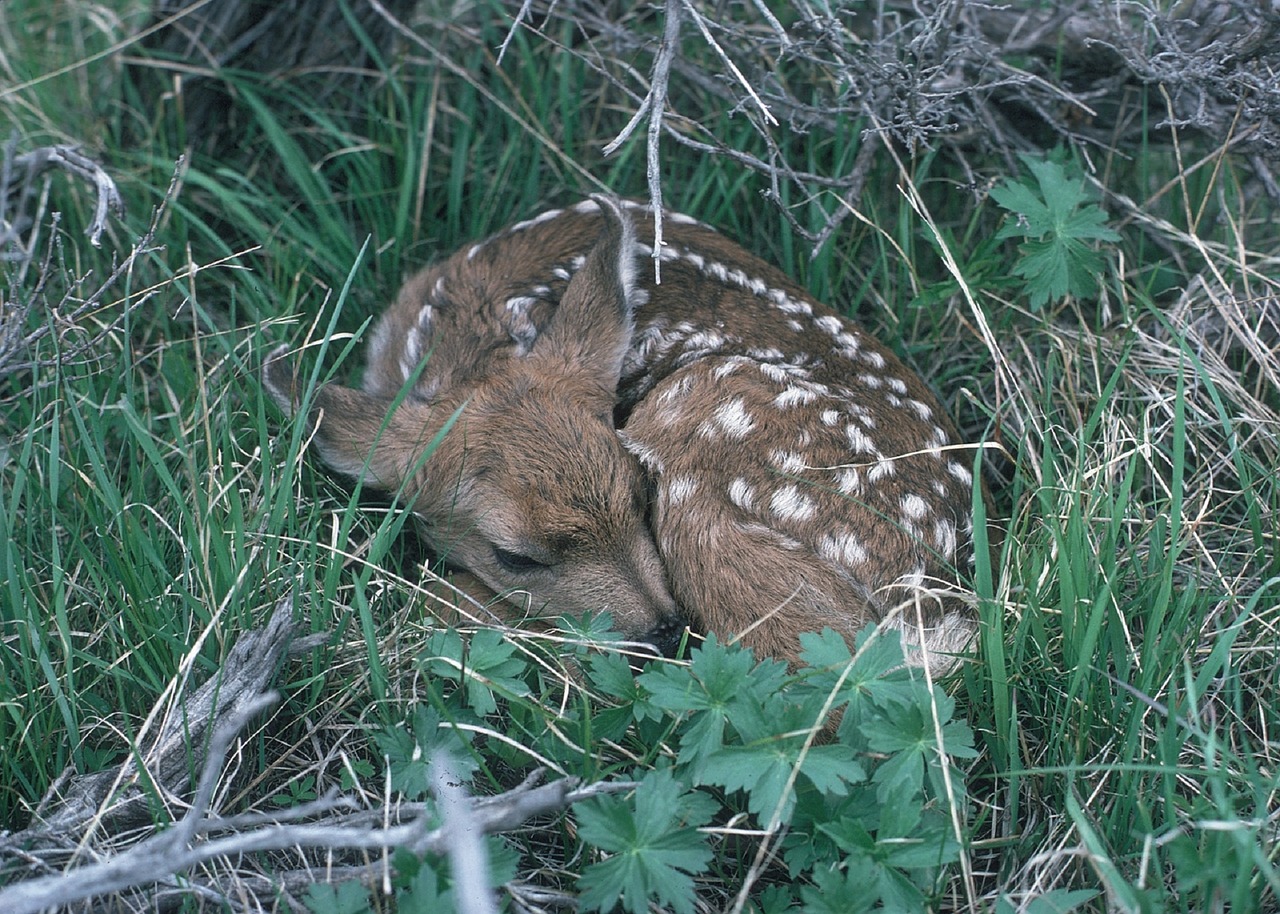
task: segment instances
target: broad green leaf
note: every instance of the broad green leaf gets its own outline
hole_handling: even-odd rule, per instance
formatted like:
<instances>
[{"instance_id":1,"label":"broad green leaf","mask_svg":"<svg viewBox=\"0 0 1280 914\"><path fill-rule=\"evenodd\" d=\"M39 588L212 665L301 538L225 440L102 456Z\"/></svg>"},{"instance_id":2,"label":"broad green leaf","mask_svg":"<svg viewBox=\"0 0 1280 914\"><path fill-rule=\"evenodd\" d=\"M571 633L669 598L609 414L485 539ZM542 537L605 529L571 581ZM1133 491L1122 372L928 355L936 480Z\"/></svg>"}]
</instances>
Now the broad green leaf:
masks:
<instances>
[{"instance_id":1,"label":"broad green leaf","mask_svg":"<svg viewBox=\"0 0 1280 914\"><path fill-rule=\"evenodd\" d=\"M1002 207L1017 216L1001 227L997 239L1026 238L1018 249L1020 257L1012 272L1023 278L1032 308L1040 308L1049 301L1070 295L1078 297L1093 295L1097 290L1097 276L1102 270L1105 259L1085 241L1117 241L1120 236L1106 225L1106 212L1090 202L1091 196L1081 177L1068 177L1063 165L1055 161L1023 156L1023 161L1035 179L1036 185L1010 181L991 190L991 197Z\"/></svg>"},{"instance_id":2,"label":"broad green leaf","mask_svg":"<svg viewBox=\"0 0 1280 914\"><path fill-rule=\"evenodd\" d=\"M361 914L370 910L368 890L357 881L353 880L334 886L317 882L308 886L306 906L314 914Z\"/></svg>"},{"instance_id":3,"label":"broad green leaf","mask_svg":"<svg viewBox=\"0 0 1280 914\"><path fill-rule=\"evenodd\" d=\"M579 881L580 903L585 909L609 912L619 903L632 914L648 912L650 900L671 908L679 914L694 914L693 876L705 870L713 856L705 837L696 830L709 819L716 806L698 794L691 793L666 770L655 770L646 774L629 802L614 796L603 796L574 806L581 839L610 855L585 869Z\"/></svg>"},{"instance_id":4,"label":"broad green leaf","mask_svg":"<svg viewBox=\"0 0 1280 914\"><path fill-rule=\"evenodd\" d=\"M439 876L431 865L422 865L405 888L397 893L395 909L398 914L451 914L456 908L452 889L442 888Z\"/></svg>"}]
</instances>

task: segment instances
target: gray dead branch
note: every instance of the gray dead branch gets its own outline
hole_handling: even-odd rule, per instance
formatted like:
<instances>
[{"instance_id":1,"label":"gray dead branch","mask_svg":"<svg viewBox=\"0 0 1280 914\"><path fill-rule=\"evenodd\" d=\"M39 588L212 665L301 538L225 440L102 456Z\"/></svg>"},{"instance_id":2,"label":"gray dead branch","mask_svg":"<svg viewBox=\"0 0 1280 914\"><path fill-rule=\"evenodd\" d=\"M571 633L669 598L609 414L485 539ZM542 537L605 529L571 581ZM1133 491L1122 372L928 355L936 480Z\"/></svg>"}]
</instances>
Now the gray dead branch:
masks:
<instances>
[{"instance_id":1,"label":"gray dead branch","mask_svg":"<svg viewBox=\"0 0 1280 914\"><path fill-rule=\"evenodd\" d=\"M967 0L795 3L782 23L761 3L730 7L680 0L666 2L667 27L682 19L684 36L653 42L652 30L585 0L524 4L514 26L555 34L556 21L571 21L592 40L579 51L634 101L636 114L611 149L649 119L649 169L655 170L654 127L663 138L757 171L771 183L767 195L780 202L784 183L800 191L799 200L819 189L835 193L849 205L831 208L830 223L817 232L796 222L795 228L820 246L857 204L875 152L888 142L907 150L942 149L958 159L980 188L979 164L995 156L1017 171L1016 153L1069 144L1088 158L1107 150L1126 156L1156 145L1198 141L1209 149L1232 150L1270 196L1280 201L1273 170L1280 161L1280 8L1269 2L1183 0L1171 7L1148 0L1112 4L1083 0L1058 4L1020 3L995 5ZM714 133L718 115L707 102L752 123L768 153L754 156L728 146ZM1136 88L1155 86L1158 124L1138 108ZM809 142L830 145L835 155L819 169L812 165ZM839 149L857 146L857 155L842 157Z\"/></svg>"},{"instance_id":2,"label":"gray dead branch","mask_svg":"<svg viewBox=\"0 0 1280 914\"><path fill-rule=\"evenodd\" d=\"M310 651L328 639L327 633L304 635L290 599L280 601L264 627L239 636L218 673L163 715L157 733L117 768L59 781L41 805L35 822L23 832L0 836L0 875L9 884L0 890L0 911L24 914L76 904L79 910L169 910L191 896L245 910L245 898L258 899L247 909L269 909L277 897L291 898L316 881L359 879L372 885L388 873L387 862L359 863L368 858L355 852L404 848L417 856L450 854L464 865L456 874L458 893L487 898L487 873L478 837L518 828L532 818L559 813L582 799L635 788L629 781L582 786L574 778L542 783L543 771L535 771L514 789L493 797L470 798L448 777L446 761L440 769L448 787L441 810L431 803L402 804L393 808L362 808L354 799L334 794L286 809L223 816L213 807L232 752L248 727L279 699L270 688L286 658ZM262 853L302 854L307 850L325 851L323 858L305 859L296 868L280 867L269 874L240 872L235 862ZM183 812L166 826L156 825L157 808ZM200 867L219 860L223 866Z\"/></svg>"},{"instance_id":3,"label":"gray dead branch","mask_svg":"<svg viewBox=\"0 0 1280 914\"><path fill-rule=\"evenodd\" d=\"M7 233L0 245L0 256L16 262L0 302L0 377L103 359L110 348L107 344L131 314L157 294L158 287L112 299L140 260L164 248L155 239L164 214L177 192L180 160L166 193L154 211L148 228L133 243L129 252L97 283L91 275L71 275L61 257L60 215L56 212L48 214L48 235L40 262L34 262L37 231L33 227L25 244L18 239L19 225L38 226L46 216L42 203L33 214L22 210L33 198L28 183L44 169L60 165L92 180L98 192L98 203L89 238L96 245L108 213L120 209L115 184L98 165L66 147L51 147L22 155L13 155L12 143L5 148L0 178L0 233ZM7 209L13 188L20 188L13 215ZM56 341L56 346L41 346L47 340ZM34 279L27 280L34 263Z\"/></svg>"},{"instance_id":4,"label":"gray dead branch","mask_svg":"<svg viewBox=\"0 0 1280 914\"><path fill-rule=\"evenodd\" d=\"M32 202L36 195L37 178L52 168L59 168L90 183L96 192L95 213L86 232L93 247L100 246L101 235L106 230L109 214L123 215L124 206L116 184L104 168L74 147L67 145L44 146L24 153L17 153L18 138L14 136L6 144L0 157L0 260L31 260L33 249L23 246L22 240L33 224L31 216Z\"/></svg>"}]
</instances>

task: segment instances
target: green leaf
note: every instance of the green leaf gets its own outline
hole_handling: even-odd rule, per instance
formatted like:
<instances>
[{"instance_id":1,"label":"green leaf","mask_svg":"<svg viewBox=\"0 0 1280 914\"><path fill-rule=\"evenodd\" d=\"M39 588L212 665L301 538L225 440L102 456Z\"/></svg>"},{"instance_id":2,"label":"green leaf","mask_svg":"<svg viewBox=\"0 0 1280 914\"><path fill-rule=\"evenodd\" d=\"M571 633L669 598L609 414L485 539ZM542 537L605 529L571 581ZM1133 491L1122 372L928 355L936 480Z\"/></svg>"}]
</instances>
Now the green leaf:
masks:
<instances>
[{"instance_id":1,"label":"green leaf","mask_svg":"<svg viewBox=\"0 0 1280 914\"><path fill-rule=\"evenodd\" d=\"M804 735L784 736L779 734L804 730L813 721L803 708L782 705L779 701L772 709L773 728L780 732L761 734L746 745L726 747L711 756L705 770L707 782L722 786L727 790L744 790L748 796L748 808L763 822L768 822L780 809L782 822L789 822L796 803L796 790L807 782L822 793L841 796L847 793L847 784L864 781L867 775L861 765L851 757L847 747L840 745L812 745L804 752ZM791 774L798 769L794 782Z\"/></svg>"},{"instance_id":2,"label":"green leaf","mask_svg":"<svg viewBox=\"0 0 1280 914\"><path fill-rule=\"evenodd\" d=\"M521 697L529 694L528 684L522 678L527 669L527 663L517 652L516 647L497 629L480 629L471 635L466 644L455 630L435 631L428 641L424 656L426 670L431 674L464 684L468 705L480 718L495 713L497 709L495 693L508 697Z\"/></svg>"},{"instance_id":3,"label":"green leaf","mask_svg":"<svg viewBox=\"0 0 1280 914\"><path fill-rule=\"evenodd\" d=\"M866 747L863 718L879 715L882 709L916 702L924 687L916 671L905 668L899 633L893 630L878 631L870 626L856 636L855 653L851 653L844 637L827 628L819 635L801 634L801 659L812 669L804 673L806 686L825 696L834 692L838 695L832 707L847 705L838 730L841 742L857 751L863 751Z\"/></svg>"},{"instance_id":4,"label":"green leaf","mask_svg":"<svg viewBox=\"0 0 1280 914\"><path fill-rule=\"evenodd\" d=\"M757 664L750 650L720 645L713 635L692 652L690 664L655 664L637 679L648 692L651 705L669 712L691 713L691 720L684 726L680 741L679 763L690 768L696 780L703 778L710 756L724 745L725 723L755 713L782 689L787 677L785 665L771 659Z\"/></svg>"},{"instance_id":5,"label":"green leaf","mask_svg":"<svg viewBox=\"0 0 1280 914\"><path fill-rule=\"evenodd\" d=\"M440 752L449 755L452 775L468 780L479 767L463 733L452 726L443 726L439 714L428 705L418 705L415 710L411 727L396 726L374 734L374 741L389 762L392 787L402 793L410 800L419 800L428 794L431 782L430 762Z\"/></svg>"},{"instance_id":6,"label":"green leaf","mask_svg":"<svg viewBox=\"0 0 1280 914\"><path fill-rule=\"evenodd\" d=\"M1117 241L1121 237L1106 225L1106 212L1092 203L1082 177L1069 177L1063 165L1055 161L1023 156L1023 161L1036 181L1036 188L1021 182L1008 182L991 190L991 197L1003 208L1017 216L997 232L997 239L1022 238L1027 240L1017 248L1021 257L1012 272L1024 279L1031 306L1038 309L1049 301L1070 295L1081 297L1096 294L1097 276L1105 265L1102 256L1084 241Z\"/></svg>"},{"instance_id":7,"label":"green leaf","mask_svg":"<svg viewBox=\"0 0 1280 914\"><path fill-rule=\"evenodd\" d=\"M602 796L575 806L581 839L610 855L586 868L579 879L580 903L585 909L605 912L613 910L619 901L631 914L645 914L652 900L681 914L694 914L694 886L692 876L704 871L713 857L705 836L696 830L708 820L716 806L700 794L688 792L667 769L646 773L629 802L614 796Z\"/></svg>"},{"instance_id":8,"label":"green leaf","mask_svg":"<svg viewBox=\"0 0 1280 914\"><path fill-rule=\"evenodd\" d=\"M306 906L313 914L361 914L370 910L368 890L359 882L353 880L334 886L322 883L314 883L308 886Z\"/></svg>"},{"instance_id":9,"label":"green leaf","mask_svg":"<svg viewBox=\"0 0 1280 914\"><path fill-rule=\"evenodd\" d=\"M397 893L395 909L398 914L452 914L456 909L453 891L442 887L439 875L430 865L422 865L404 889Z\"/></svg>"},{"instance_id":10,"label":"green leaf","mask_svg":"<svg viewBox=\"0 0 1280 914\"><path fill-rule=\"evenodd\" d=\"M874 864L866 860L850 860L842 870L820 870L814 874L814 885L801 888L802 914L858 914L871 910L879 900L879 893L875 891L876 871Z\"/></svg>"}]
</instances>

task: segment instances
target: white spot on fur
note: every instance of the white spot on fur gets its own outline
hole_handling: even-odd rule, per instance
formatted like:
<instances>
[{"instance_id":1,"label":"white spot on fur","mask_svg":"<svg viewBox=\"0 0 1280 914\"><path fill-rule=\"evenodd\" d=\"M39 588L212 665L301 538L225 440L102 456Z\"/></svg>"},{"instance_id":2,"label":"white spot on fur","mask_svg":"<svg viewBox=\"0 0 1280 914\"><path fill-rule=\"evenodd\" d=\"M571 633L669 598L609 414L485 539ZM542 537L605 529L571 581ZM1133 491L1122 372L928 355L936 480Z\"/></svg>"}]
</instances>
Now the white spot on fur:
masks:
<instances>
[{"instance_id":1,"label":"white spot on fur","mask_svg":"<svg viewBox=\"0 0 1280 914\"><path fill-rule=\"evenodd\" d=\"M806 380L810 377L810 370L794 363L765 361L757 363L761 372L772 381L779 384L788 384L795 382L804 386L820 396L825 396L827 392L826 386L810 383Z\"/></svg>"},{"instance_id":2,"label":"white spot on fur","mask_svg":"<svg viewBox=\"0 0 1280 914\"><path fill-rule=\"evenodd\" d=\"M468 262L472 261L482 249L486 242L481 242L472 246L468 251L466 258Z\"/></svg>"},{"instance_id":3,"label":"white spot on fur","mask_svg":"<svg viewBox=\"0 0 1280 914\"><path fill-rule=\"evenodd\" d=\"M907 385L900 378L892 377L886 378L887 387L894 393L902 395L907 393Z\"/></svg>"},{"instance_id":4,"label":"white spot on fur","mask_svg":"<svg viewBox=\"0 0 1280 914\"><path fill-rule=\"evenodd\" d=\"M860 358L867 363L877 369L883 369L886 363L884 358L880 353L873 350L866 350L860 353Z\"/></svg>"},{"instance_id":5,"label":"white spot on fur","mask_svg":"<svg viewBox=\"0 0 1280 914\"><path fill-rule=\"evenodd\" d=\"M698 349L708 352L716 350L723 347L727 340L723 334L715 330L702 330L692 334L685 342L686 349Z\"/></svg>"},{"instance_id":6,"label":"white spot on fur","mask_svg":"<svg viewBox=\"0 0 1280 914\"><path fill-rule=\"evenodd\" d=\"M696 492L698 485L696 479L686 476L673 478L667 485L666 489L669 505L674 506L678 505Z\"/></svg>"},{"instance_id":7,"label":"white spot on fur","mask_svg":"<svg viewBox=\"0 0 1280 914\"><path fill-rule=\"evenodd\" d=\"M789 296L785 291L778 289L770 289L766 296L779 310L786 314L806 316L811 316L813 309L810 303L801 299L795 299Z\"/></svg>"},{"instance_id":8,"label":"white spot on fur","mask_svg":"<svg viewBox=\"0 0 1280 914\"><path fill-rule=\"evenodd\" d=\"M862 485L861 475L856 468L849 466L842 466L835 471L835 484L838 491L845 496L852 496L857 494L861 491Z\"/></svg>"},{"instance_id":9,"label":"white spot on fur","mask_svg":"<svg viewBox=\"0 0 1280 914\"><path fill-rule=\"evenodd\" d=\"M830 335L835 336L843 332L844 328L842 322L836 317L832 315L825 315L814 319L814 323L817 327Z\"/></svg>"},{"instance_id":10,"label":"white spot on fur","mask_svg":"<svg viewBox=\"0 0 1280 914\"><path fill-rule=\"evenodd\" d=\"M873 465L868 474L868 478L871 483L876 484L887 478L894 476L896 472L896 466L893 460L886 458L882 458Z\"/></svg>"},{"instance_id":11,"label":"white spot on fur","mask_svg":"<svg viewBox=\"0 0 1280 914\"><path fill-rule=\"evenodd\" d=\"M839 423L841 417L839 412L834 409L826 409L820 415L820 420L824 426L832 427Z\"/></svg>"},{"instance_id":12,"label":"white spot on fur","mask_svg":"<svg viewBox=\"0 0 1280 914\"><path fill-rule=\"evenodd\" d=\"M949 461L947 467L948 472L966 486L971 486L973 481L972 472L962 464L956 461Z\"/></svg>"},{"instance_id":13,"label":"white spot on fur","mask_svg":"<svg viewBox=\"0 0 1280 914\"><path fill-rule=\"evenodd\" d=\"M730 358L716 366L711 373L716 380L721 380L734 372L741 366L749 361L745 358L740 356L736 356Z\"/></svg>"},{"instance_id":14,"label":"white spot on fur","mask_svg":"<svg viewBox=\"0 0 1280 914\"><path fill-rule=\"evenodd\" d=\"M751 511L754 506L754 488L742 477L737 477L730 484L728 492L731 502L744 510Z\"/></svg>"},{"instance_id":15,"label":"white spot on fur","mask_svg":"<svg viewBox=\"0 0 1280 914\"><path fill-rule=\"evenodd\" d=\"M510 227L509 232L514 233L523 231L531 227L553 220L562 214L564 210L558 209L551 209L531 218L515 224ZM595 201L587 201L594 204Z\"/></svg>"},{"instance_id":16,"label":"white spot on fur","mask_svg":"<svg viewBox=\"0 0 1280 914\"><path fill-rule=\"evenodd\" d=\"M917 413L922 421L930 421L933 417L933 411L929 406L921 401L914 399L908 399L907 406Z\"/></svg>"},{"instance_id":17,"label":"white spot on fur","mask_svg":"<svg viewBox=\"0 0 1280 914\"><path fill-rule=\"evenodd\" d=\"M913 520L920 520L924 518L928 512L928 503L919 495L910 493L903 496L901 500L901 507L904 517Z\"/></svg>"},{"instance_id":18,"label":"white spot on fur","mask_svg":"<svg viewBox=\"0 0 1280 914\"><path fill-rule=\"evenodd\" d=\"M798 473L807 468L807 463L804 457L797 453L778 449L773 451L771 460L782 472L792 474Z\"/></svg>"},{"instance_id":19,"label":"white spot on fur","mask_svg":"<svg viewBox=\"0 0 1280 914\"><path fill-rule=\"evenodd\" d=\"M657 395L657 402L659 406L670 407L687 396L694 380L689 375L682 375L676 382L665 387L661 393Z\"/></svg>"},{"instance_id":20,"label":"white spot on fur","mask_svg":"<svg viewBox=\"0 0 1280 914\"><path fill-rule=\"evenodd\" d=\"M730 440L741 440L756 427L754 420L746 409L744 399L739 396L716 407L711 416L711 422L717 425Z\"/></svg>"},{"instance_id":21,"label":"white spot on fur","mask_svg":"<svg viewBox=\"0 0 1280 914\"><path fill-rule=\"evenodd\" d=\"M858 376L858 381L865 387L872 389L879 389L883 384L883 378L877 375L864 373Z\"/></svg>"},{"instance_id":22,"label":"white spot on fur","mask_svg":"<svg viewBox=\"0 0 1280 914\"><path fill-rule=\"evenodd\" d=\"M936 547L944 560L949 560L955 555L957 544L957 533L955 525L948 520L943 519L936 522L934 526L934 539Z\"/></svg>"},{"instance_id":23,"label":"white spot on fur","mask_svg":"<svg viewBox=\"0 0 1280 914\"><path fill-rule=\"evenodd\" d=\"M796 485L787 485L775 491L770 500L770 507L774 514L783 520L805 521L811 518L816 512L816 503L810 498L801 493Z\"/></svg>"},{"instance_id":24,"label":"white spot on fur","mask_svg":"<svg viewBox=\"0 0 1280 914\"><path fill-rule=\"evenodd\" d=\"M872 440L857 426L851 423L846 426L845 433L852 451L859 454L878 455L879 451Z\"/></svg>"},{"instance_id":25,"label":"white spot on fur","mask_svg":"<svg viewBox=\"0 0 1280 914\"><path fill-rule=\"evenodd\" d=\"M786 388L774 398L774 406L784 409L799 405L807 405L817 399L817 395L810 389L797 386Z\"/></svg>"},{"instance_id":26,"label":"white spot on fur","mask_svg":"<svg viewBox=\"0 0 1280 914\"><path fill-rule=\"evenodd\" d=\"M801 332L806 328L798 321L792 318L787 320L788 327L794 331Z\"/></svg>"},{"instance_id":27,"label":"white spot on fur","mask_svg":"<svg viewBox=\"0 0 1280 914\"><path fill-rule=\"evenodd\" d=\"M844 566L854 566L864 563L867 559L867 554L865 549L853 534L847 531L842 531L835 534L825 534L819 545L819 553L828 560Z\"/></svg>"}]
</instances>

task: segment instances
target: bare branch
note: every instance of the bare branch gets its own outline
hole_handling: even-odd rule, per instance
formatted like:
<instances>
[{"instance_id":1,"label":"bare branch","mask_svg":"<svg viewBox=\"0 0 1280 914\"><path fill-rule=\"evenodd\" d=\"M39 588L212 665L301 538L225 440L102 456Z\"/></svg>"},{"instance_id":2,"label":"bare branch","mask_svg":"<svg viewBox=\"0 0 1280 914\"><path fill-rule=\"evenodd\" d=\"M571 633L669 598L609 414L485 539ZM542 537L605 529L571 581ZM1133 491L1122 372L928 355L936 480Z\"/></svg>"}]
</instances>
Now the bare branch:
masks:
<instances>
[{"instance_id":1,"label":"bare branch","mask_svg":"<svg viewBox=\"0 0 1280 914\"><path fill-rule=\"evenodd\" d=\"M115 182L102 167L70 145L46 146L15 156L16 141L15 137L5 146L3 167L0 171L0 248L15 241L22 230L25 205L30 196L35 179L50 168L58 167L84 179L94 186L97 197L94 216L86 232L92 245L99 247L102 233L106 228L109 214L123 215L124 205ZM18 203L12 216L8 212L9 195L15 190L19 191ZM11 255L16 259L24 255Z\"/></svg>"},{"instance_id":2,"label":"bare branch","mask_svg":"<svg viewBox=\"0 0 1280 914\"><path fill-rule=\"evenodd\" d=\"M163 248L154 240L163 215L176 195L182 163L180 158L164 196L153 212L149 227L134 243L128 255L100 282L85 294L82 289L90 277L62 278L66 286L56 304L45 303L46 291L58 270L54 255L58 250L57 213L51 219L53 227L44 260L38 268L35 286L24 294L15 294L14 300L0 303L0 376L75 363L84 359L100 358L99 349L123 324L129 315L141 307L159 291L158 286L121 301L118 308L103 320L99 316L108 313L113 305L107 298L134 269L139 259ZM45 358L37 355L37 343L51 335L56 335L58 342L56 354ZM75 154L57 159L75 163L71 167L91 170L97 167ZM39 304L49 316L30 327L30 317Z\"/></svg>"},{"instance_id":3,"label":"bare branch","mask_svg":"<svg viewBox=\"0 0 1280 914\"><path fill-rule=\"evenodd\" d=\"M126 891L167 886L166 894L196 893L215 900L229 894L204 876L182 876L204 862L259 852L316 849L355 851L403 847L420 856L451 853L455 860L455 878L483 885L487 867L480 836L517 828L535 816L559 813L575 802L602 794L635 789L630 781L581 787L573 778L542 784L540 769L511 791L493 797L469 799L443 774L436 783L445 821L433 828L439 814L434 804L404 804L393 808L360 809L355 799L333 794L293 809L222 817L211 808L231 749L246 727L278 699L267 687L287 654L315 646L317 637L296 638L303 629L294 621L291 599L281 600L263 629L246 633L235 642L219 673L185 699L183 713L170 715L153 742L116 769L65 781L71 787L31 829L0 839L0 862L5 862L10 884L0 890L0 908L8 914L24 914ZM179 800L190 793L185 813L172 827L135 842L112 854L98 849L96 861L78 866L94 834L105 834L119 844L130 831L144 834L154 830L150 799L160 796ZM315 870L282 871L251 883L236 879L239 892L256 885L266 897L315 882ZM346 877L372 880L382 871L383 863L341 868ZM205 745L200 775L194 787L188 783L190 749ZM39 875L16 882L16 873L25 870Z\"/></svg>"}]
</instances>

